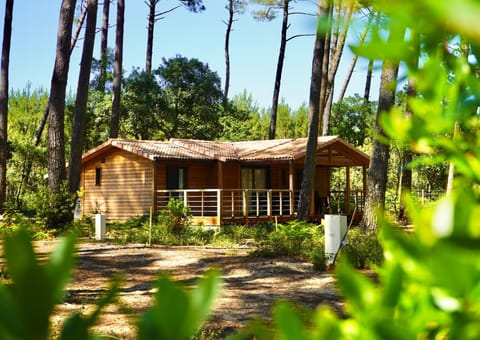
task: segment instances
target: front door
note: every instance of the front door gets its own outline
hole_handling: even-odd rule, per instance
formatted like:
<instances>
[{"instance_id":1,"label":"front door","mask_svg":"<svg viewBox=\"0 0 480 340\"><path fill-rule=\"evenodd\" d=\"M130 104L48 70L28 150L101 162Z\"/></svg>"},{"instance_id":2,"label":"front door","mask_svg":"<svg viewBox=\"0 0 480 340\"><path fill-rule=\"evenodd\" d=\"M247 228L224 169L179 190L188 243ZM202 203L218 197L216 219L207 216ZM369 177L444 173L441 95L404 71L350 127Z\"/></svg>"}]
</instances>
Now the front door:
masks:
<instances>
[{"instance_id":1,"label":"front door","mask_svg":"<svg viewBox=\"0 0 480 340\"><path fill-rule=\"evenodd\" d=\"M267 167L242 167L241 172L241 188L251 190L248 195L247 200L248 198L248 211L249 215L263 215L267 214L267 192L262 190L268 189L269 185L269 172Z\"/></svg>"},{"instance_id":2,"label":"front door","mask_svg":"<svg viewBox=\"0 0 480 340\"><path fill-rule=\"evenodd\" d=\"M175 167L167 167L167 190L179 190L187 188L187 169L183 167ZM183 193L178 191L172 193L171 197L176 198L183 199Z\"/></svg>"}]
</instances>

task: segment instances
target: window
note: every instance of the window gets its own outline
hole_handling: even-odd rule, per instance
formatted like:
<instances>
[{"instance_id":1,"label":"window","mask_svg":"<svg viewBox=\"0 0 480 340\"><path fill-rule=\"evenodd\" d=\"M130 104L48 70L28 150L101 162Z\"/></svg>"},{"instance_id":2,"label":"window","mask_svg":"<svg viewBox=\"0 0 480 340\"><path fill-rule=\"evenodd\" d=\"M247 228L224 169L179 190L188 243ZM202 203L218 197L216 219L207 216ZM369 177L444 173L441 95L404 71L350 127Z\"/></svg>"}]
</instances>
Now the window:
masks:
<instances>
[{"instance_id":1,"label":"window","mask_svg":"<svg viewBox=\"0 0 480 340\"><path fill-rule=\"evenodd\" d=\"M269 168L265 167L241 167L241 189L267 189L270 187L269 180ZM262 191L250 191L247 198L248 202L248 213L250 216L254 216L258 214L263 215L267 214L267 192L260 190Z\"/></svg>"},{"instance_id":2,"label":"window","mask_svg":"<svg viewBox=\"0 0 480 340\"><path fill-rule=\"evenodd\" d=\"M241 185L243 189L269 189L269 173L267 167L243 167L241 170Z\"/></svg>"},{"instance_id":3,"label":"window","mask_svg":"<svg viewBox=\"0 0 480 340\"><path fill-rule=\"evenodd\" d=\"M95 186L101 186L102 176L102 168L99 167L95 169Z\"/></svg>"},{"instance_id":4,"label":"window","mask_svg":"<svg viewBox=\"0 0 480 340\"><path fill-rule=\"evenodd\" d=\"M187 179L186 172L187 174L187 169L182 167L167 167L167 189L171 190L180 189L186 189L187 187Z\"/></svg>"}]
</instances>

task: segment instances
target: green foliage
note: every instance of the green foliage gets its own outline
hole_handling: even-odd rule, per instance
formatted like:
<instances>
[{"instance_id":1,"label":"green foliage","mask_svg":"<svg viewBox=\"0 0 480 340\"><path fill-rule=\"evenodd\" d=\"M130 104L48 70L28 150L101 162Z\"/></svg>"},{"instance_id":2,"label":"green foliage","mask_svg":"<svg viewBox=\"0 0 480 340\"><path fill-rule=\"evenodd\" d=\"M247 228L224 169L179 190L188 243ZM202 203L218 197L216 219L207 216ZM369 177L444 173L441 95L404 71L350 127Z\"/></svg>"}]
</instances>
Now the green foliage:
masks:
<instances>
[{"instance_id":1,"label":"green foliage","mask_svg":"<svg viewBox=\"0 0 480 340\"><path fill-rule=\"evenodd\" d=\"M282 99L280 103L278 104L277 121L276 138L282 139L285 138L302 138L307 136L308 114L308 109L305 104L295 111L290 108L286 102Z\"/></svg>"},{"instance_id":2,"label":"green foliage","mask_svg":"<svg viewBox=\"0 0 480 340\"><path fill-rule=\"evenodd\" d=\"M277 230L271 232L266 239L260 242L257 249L254 254L262 256L288 256L308 261L314 264L315 268L321 270L325 270L324 235L324 231L322 226L314 225L297 221L286 224L279 225Z\"/></svg>"},{"instance_id":3,"label":"green foliage","mask_svg":"<svg viewBox=\"0 0 480 340\"><path fill-rule=\"evenodd\" d=\"M218 293L220 282L218 271L211 270L206 272L203 278L197 281L196 286L191 291L187 291L166 277L162 277L157 281L156 286L158 290L155 296L155 303L153 307L145 313L139 323L138 339L188 339L201 325L207 316L214 299Z\"/></svg>"},{"instance_id":4,"label":"green foliage","mask_svg":"<svg viewBox=\"0 0 480 340\"><path fill-rule=\"evenodd\" d=\"M375 123L375 104L370 102L366 103L364 99L357 94L355 96L345 98L343 101L333 104L330 119L329 130L330 128L329 134L338 135L343 139L355 146L363 146L373 135Z\"/></svg>"},{"instance_id":5,"label":"green foliage","mask_svg":"<svg viewBox=\"0 0 480 340\"><path fill-rule=\"evenodd\" d=\"M32 90L29 85L24 90L10 91L9 96L8 129L9 147L9 157L7 161L7 196L8 200L7 204L9 209L29 214L29 195L37 190L38 186L43 184L46 165L46 156L47 152L46 148L45 137L40 140L39 146L35 147L33 141L38 124L46 106L48 97L48 92L44 89Z\"/></svg>"},{"instance_id":6,"label":"green foliage","mask_svg":"<svg viewBox=\"0 0 480 340\"><path fill-rule=\"evenodd\" d=\"M79 237L81 237L90 238L94 236L95 230L94 219L91 217L82 217L84 218L74 219L70 226L69 230L74 233Z\"/></svg>"},{"instance_id":7,"label":"green foliage","mask_svg":"<svg viewBox=\"0 0 480 340\"><path fill-rule=\"evenodd\" d=\"M374 269L383 262L383 249L378 238L378 235L374 233L362 233L360 229L356 228L349 231L347 237L346 244L341 251L341 256L346 256L351 264L352 263L355 268L360 269L365 269L367 268Z\"/></svg>"},{"instance_id":8,"label":"green foliage","mask_svg":"<svg viewBox=\"0 0 480 340\"><path fill-rule=\"evenodd\" d=\"M177 246L194 245L199 246L209 244L213 240L214 236L214 230L204 230L201 228L195 228L188 226L180 230L173 232L168 230L165 225L160 224L155 226L152 237L152 243L156 244L160 244L170 246Z\"/></svg>"},{"instance_id":9,"label":"green foliage","mask_svg":"<svg viewBox=\"0 0 480 340\"><path fill-rule=\"evenodd\" d=\"M66 183L63 184L58 192L52 191L45 186L39 187L33 198L31 205L34 210L39 221L44 224L47 229L52 229L58 231L64 231L72 220L73 214L73 208L75 203L76 195L69 193Z\"/></svg>"},{"instance_id":10,"label":"green foliage","mask_svg":"<svg viewBox=\"0 0 480 340\"><path fill-rule=\"evenodd\" d=\"M89 91L89 98L87 106L85 146L85 150L88 150L101 144L109 138L109 127L111 114L112 94L93 90Z\"/></svg>"},{"instance_id":11,"label":"green foliage","mask_svg":"<svg viewBox=\"0 0 480 340\"><path fill-rule=\"evenodd\" d=\"M478 80L478 63L480 55L478 29L474 24L480 10L476 1L446 2L430 0L394 2L381 0L373 2L387 18L375 31L371 42L356 50L368 58L401 60L408 68L408 75L415 82L418 95L409 99L412 115L408 118L397 108L381 117L382 123L388 133L398 144L425 156L417 158L412 167L425 161L428 165L450 162L455 168L454 191L431 206L421 207L407 195L405 202L410 220L415 228L410 232L400 230L389 222L380 212L381 238L384 251L384 262L378 269L378 279L374 281L355 270L345 257L336 270L338 284L346 303L347 319L343 320L325 308L320 308L304 322L291 307L283 307L280 312L273 314L273 329L252 328L252 333L260 338L292 338L292 330L304 338L353 339L474 339L480 338L479 315L480 306L479 281L480 230L478 224L480 213L480 173L479 122L480 86ZM392 42L385 42L385 32L407 26L409 33L408 38ZM289 317L291 326L284 327L281 322ZM414 51L421 47L421 63Z\"/></svg>"},{"instance_id":12,"label":"green foliage","mask_svg":"<svg viewBox=\"0 0 480 340\"><path fill-rule=\"evenodd\" d=\"M179 56L174 58L164 59L163 64L157 69L153 73L159 77L158 82L162 90L161 96L162 100L161 114L159 128L167 139L172 137L202 139L213 140L221 134L220 116L222 115L224 98L221 88L221 81L217 74L209 69L208 65L194 58L190 59Z\"/></svg>"},{"instance_id":13,"label":"green foliage","mask_svg":"<svg viewBox=\"0 0 480 340\"><path fill-rule=\"evenodd\" d=\"M223 236L223 235L229 238L233 241L239 244L243 242L247 239L252 239L259 240L259 235L264 234L266 238L269 232L275 227L268 223L264 224L250 225L230 225L222 226L216 237Z\"/></svg>"},{"instance_id":14,"label":"green foliage","mask_svg":"<svg viewBox=\"0 0 480 340\"><path fill-rule=\"evenodd\" d=\"M160 212L159 219L159 224L165 228L169 232L173 234L180 234L184 232L190 226L192 218L189 207L183 203L183 200L177 199L171 199L167 204L165 208Z\"/></svg>"},{"instance_id":15,"label":"green foliage","mask_svg":"<svg viewBox=\"0 0 480 340\"><path fill-rule=\"evenodd\" d=\"M145 244L148 243L148 219L146 215L141 217L133 217L122 223L118 222L114 222L109 224L107 228L106 236L114 242L122 244L135 243L141 243Z\"/></svg>"},{"instance_id":16,"label":"green foliage","mask_svg":"<svg viewBox=\"0 0 480 340\"><path fill-rule=\"evenodd\" d=\"M59 302L63 295L63 289L69 278L73 266L74 238L70 237L63 240L46 263L40 264L35 257L33 249L26 231L22 230L7 237L4 242L4 248L8 271L12 284L7 286L0 284L0 337L6 339L47 339L49 334L49 318L54 308L55 304Z\"/></svg>"},{"instance_id":17,"label":"green foliage","mask_svg":"<svg viewBox=\"0 0 480 340\"><path fill-rule=\"evenodd\" d=\"M235 95L230 104L232 108L232 113L221 117L220 121L223 130L221 138L222 140L231 141L240 141L266 139L268 135L269 121L268 115L263 115L257 103L253 101L252 95L245 90L240 94Z\"/></svg>"},{"instance_id":18,"label":"green foliage","mask_svg":"<svg viewBox=\"0 0 480 340\"><path fill-rule=\"evenodd\" d=\"M92 58L91 77L90 88L94 91L104 90L107 92L111 93L113 84L114 62L114 50L111 48L107 48L105 55L103 59ZM106 67L106 74L103 75L104 79L102 81L100 78L102 65ZM104 83L105 89L100 89L100 83Z\"/></svg>"},{"instance_id":19,"label":"green foliage","mask_svg":"<svg viewBox=\"0 0 480 340\"><path fill-rule=\"evenodd\" d=\"M65 286L70 278L74 263L75 237L70 235L62 240L47 261L38 262L30 238L25 230L21 229L5 238L4 247L7 269L2 268L0 280L0 339L50 339L50 318L56 305L63 298ZM187 339L198 332L201 325L204 321L219 290L221 282L218 271L210 270L197 281L194 288L188 289L175 283L165 276L160 277L155 284L157 291L154 305L143 315L138 324L138 339ZM93 312L86 316L79 313L73 314L65 320L61 329L59 339L96 339L91 333L91 327L97 323L104 307L114 302L119 291L121 281L119 277L114 277L104 296L99 299Z\"/></svg>"},{"instance_id":20,"label":"green foliage","mask_svg":"<svg viewBox=\"0 0 480 340\"><path fill-rule=\"evenodd\" d=\"M175 202L170 203L170 209L153 220L151 240L152 244L159 244L169 246L195 245L199 246L211 243L215 234L214 230L204 230L200 228L190 226L190 220L191 216L188 212L188 207L184 207L183 203L180 199ZM106 236L113 242L121 244L138 243L148 244L150 239L150 224L147 216L131 218L123 223L116 222L109 224Z\"/></svg>"},{"instance_id":21,"label":"green foliage","mask_svg":"<svg viewBox=\"0 0 480 340\"><path fill-rule=\"evenodd\" d=\"M124 93L122 99L122 113L125 118L121 128L124 135L142 140L157 139L163 139L164 135L158 135L158 131L160 130L160 126L162 111L165 106L162 96L162 91L160 86L157 82L153 73L149 72L142 72L137 69L133 69L129 75L124 81Z\"/></svg>"}]
</instances>

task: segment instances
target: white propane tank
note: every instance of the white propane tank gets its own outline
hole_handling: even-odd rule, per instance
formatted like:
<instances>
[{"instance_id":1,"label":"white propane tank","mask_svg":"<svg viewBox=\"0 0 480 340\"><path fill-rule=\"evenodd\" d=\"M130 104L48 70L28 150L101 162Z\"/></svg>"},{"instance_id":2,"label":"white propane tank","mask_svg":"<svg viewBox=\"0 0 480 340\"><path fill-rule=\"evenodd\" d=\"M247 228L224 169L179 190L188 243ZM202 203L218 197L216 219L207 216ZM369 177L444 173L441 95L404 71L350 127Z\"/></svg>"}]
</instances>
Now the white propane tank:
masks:
<instances>
[{"instance_id":1,"label":"white propane tank","mask_svg":"<svg viewBox=\"0 0 480 340\"><path fill-rule=\"evenodd\" d=\"M341 215L326 214L324 219L325 223L325 253L327 261L329 264L333 262L333 258L338 251L340 247L342 240L346 233L347 229L347 216Z\"/></svg>"},{"instance_id":2,"label":"white propane tank","mask_svg":"<svg viewBox=\"0 0 480 340\"><path fill-rule=\"evenodd\" d=\"M98 240L102 240L105 238L106 228L106 215L104 214L95 214L95 239Z\"/></svg>"}]
</instances>

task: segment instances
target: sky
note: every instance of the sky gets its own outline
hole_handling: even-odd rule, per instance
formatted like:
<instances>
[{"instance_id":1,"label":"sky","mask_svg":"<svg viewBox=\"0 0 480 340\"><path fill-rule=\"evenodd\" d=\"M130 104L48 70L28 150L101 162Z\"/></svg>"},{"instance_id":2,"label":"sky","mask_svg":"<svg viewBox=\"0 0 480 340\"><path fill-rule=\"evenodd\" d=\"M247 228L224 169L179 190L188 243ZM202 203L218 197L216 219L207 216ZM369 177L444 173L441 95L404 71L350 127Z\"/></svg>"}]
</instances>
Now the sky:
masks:
<instances>
[{"instance_id":1,"label":"sky","mask_svg":"<svg viewBox=\"0 0 480 340\"><path fill-rule=\"evenodd\" d=\"M16 0L14 6L12 39L10 61L10 88L14 90L22 90L29 84L32 89L42 88L49 89L54 64L59 12L62 0L37 0L35 4L26 0ZM226 26L223 21L227 19L226 0L203 0L206 10L201 13L192 13L182 7L166 15L156 23L155 30L152 68L160 66L164 57L168 59L179 55L189 58L196 58L209 65L210 69L216 72L222 80L222 88L225 75L225 64L224 43ZM270 22L258 22L253 19L250 8L236 18L230 40L231 79L229 98L247 91L260 108L269 108L271 104L280 41L281 15L277 19ZM308 102L314 37L301 37L288 41L282 77L280 96L293 110ZM127 74L135 67L144 69L147 32L147 19L148 9L143 0L125 0L125 26L123 68ZM290 20L289 36L314 32L316 18L294 14ZM365 60L360 60L348 89L347 96L356 93L363 94L367 64ZM78 77L78 66L80 62L82 41L80 41L72 54L67 89L68 94L74 94ZM347 46L336 79L337 87L343 83L346 71L351 61L352 56ZM298 0L294 9L315 13L315 0ZM156 11L165 11L179 3L173 0L160 0ZM110 24L115 25L116 3L110 9ZM100 50L99 46L100 34L97 33L94 57L99 58ZM3 32L4 1L0 9L0 32ZM109 47L114 48L114 27L111 27L109 37ZM372 87L374 101L379 77L374 75ZM102 9L100 4L97 21L97 27L101 27L101 15Z\"/></svg>"}]
</instances>

